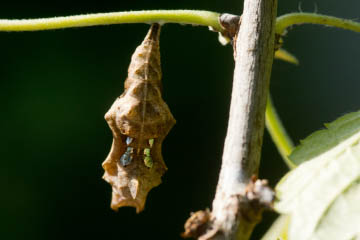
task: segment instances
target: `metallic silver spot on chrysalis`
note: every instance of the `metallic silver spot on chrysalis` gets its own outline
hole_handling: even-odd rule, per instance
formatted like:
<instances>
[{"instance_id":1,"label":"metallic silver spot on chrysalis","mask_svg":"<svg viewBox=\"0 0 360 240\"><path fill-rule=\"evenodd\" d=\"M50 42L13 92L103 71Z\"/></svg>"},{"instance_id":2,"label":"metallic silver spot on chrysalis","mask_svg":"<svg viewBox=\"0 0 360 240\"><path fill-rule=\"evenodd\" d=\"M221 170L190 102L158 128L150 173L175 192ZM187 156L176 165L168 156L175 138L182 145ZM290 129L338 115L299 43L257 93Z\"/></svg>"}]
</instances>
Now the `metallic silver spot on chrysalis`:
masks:
<instances>
[{"instance_id":1,"label":"metallic silver spot on chrysalis","mask_svg":"<svg viewBox=\"0 0 360 240\"><path fill-rule=\"evenodd\" d=\"M126 138L126 143L127 145L131 144L131 143L133 140L133 138L129 137Z\"/></svg>"},{"instance_id":2,"label":"metallic silver spot on chrysalis","mask_svg":"<svg viewBox=\"0 0 360 240\"><path fill-rule=\"evenodd\" d=\"M131 155L133 151L133 148L131 147L127 147L127 148L126 152L122 155L120 159L120 163L122 166L126 166L130 164L132 160L132 156Z\"/></svg>"}]
</instances>

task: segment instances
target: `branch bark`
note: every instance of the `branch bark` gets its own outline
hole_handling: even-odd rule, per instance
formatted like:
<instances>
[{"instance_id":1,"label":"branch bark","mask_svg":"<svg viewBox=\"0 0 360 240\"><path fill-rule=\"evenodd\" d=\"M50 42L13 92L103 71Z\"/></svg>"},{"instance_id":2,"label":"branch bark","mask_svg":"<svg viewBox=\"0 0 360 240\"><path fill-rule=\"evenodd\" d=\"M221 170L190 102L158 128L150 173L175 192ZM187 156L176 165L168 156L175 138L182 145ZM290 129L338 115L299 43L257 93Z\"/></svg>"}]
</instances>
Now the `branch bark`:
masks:
<instances>
[{"instance_id":1,"label":"branch bark","mask_svg":"<svg viewBox=\"0 0 360 240\"><path fill-rule=\"evenodd\" d=\"M222 164L216 194L211 215L213 220L213 228L218 229L214 239L239 239L244 240L249 239L251 233L261 217L262 209L254 209L260 205L251 203L248 195L252 177L258 174L264 128L266 102L269 89L269 83L274 53L275 27L277 4L277 0L245 0L240 29L234 41L235 67L230 112L227 135L225 141ZM266 193L263 197L267 198Z\"/></svg>"},{"instance_id":2,"label":"branch bark","mask_svg":"<svg viewBox=\"0 0 360 240\"><path fill-rule=\"evenodd\" d=\"M202 216L199 212L193 215L193 227L199 223L203 223L207 218L211 219L206 223L206 230L198 235L200 240L217 239L226 240L230 239L245 240L249 239L254 227L261 220L262 211L272 203L274 196L272 190L267 187L267 182L254 179L258 172L260 159L265 118L265 111L274 52L275 28L277 0L244 0L244 10L241 21L241 25L234 39L234 48L235 66L230 111L227 134L225 141L222 164L216 194L213 204L213 210L205 219L197 216Z\"/></svg>"}]
</instances>

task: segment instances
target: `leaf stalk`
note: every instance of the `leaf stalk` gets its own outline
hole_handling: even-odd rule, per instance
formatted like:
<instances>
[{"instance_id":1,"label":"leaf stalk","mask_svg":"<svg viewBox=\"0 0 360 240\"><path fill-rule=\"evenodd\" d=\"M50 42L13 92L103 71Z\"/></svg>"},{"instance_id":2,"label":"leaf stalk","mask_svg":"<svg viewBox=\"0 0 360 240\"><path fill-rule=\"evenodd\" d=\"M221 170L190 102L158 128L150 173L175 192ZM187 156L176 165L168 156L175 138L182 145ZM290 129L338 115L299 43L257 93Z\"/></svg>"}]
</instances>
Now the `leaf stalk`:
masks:
<instances>
[{"instance_id":1,"label":"leaf stalk","mask_svg":"<svg viewBox=\"0 0 360 240\"><path fill-rule=\"evenodd\" d=\"M168 23L190 24L193 25L207 26L211 27L216 31L222 31L222 27L221 27L218 19L220 15L219 13L209 11L193 10L147 10L143 11L114 12L106 13L102 13L78 15L62 17L57 17L34 19L14 20L0 19L0 31L37 31L78 27L106 25L128 23L146 23L150 24L156 22L161 24Z\"/></svg>"}]
</instances>

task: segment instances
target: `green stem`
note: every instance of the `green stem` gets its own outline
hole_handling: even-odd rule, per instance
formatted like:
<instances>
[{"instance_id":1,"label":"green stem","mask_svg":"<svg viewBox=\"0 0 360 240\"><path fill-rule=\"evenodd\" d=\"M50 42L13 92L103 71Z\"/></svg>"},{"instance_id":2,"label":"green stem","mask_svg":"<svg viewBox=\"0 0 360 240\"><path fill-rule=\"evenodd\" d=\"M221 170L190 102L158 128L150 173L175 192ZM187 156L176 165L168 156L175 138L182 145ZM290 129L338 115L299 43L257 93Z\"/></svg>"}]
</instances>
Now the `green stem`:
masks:
<instances>
[{"instance_id":1,"label":"green stem","mask_svg":"<svg viewBox=\"0 0 360 240\"><path fill-rule=\"evenodd\" d=\"M291 13L293 14L288 14L278 17L276 21L276 28L275 30L277 34L283 35L288 27L298 24L317 24L331 26L353 31L360 32L360 23L335 17L312 13ZM293 149L294 145L283 126L281 121L277 114L272 102L271 98L269 96L266 111L266 125L269 132L273 140L285 162L290 169L297 167L288 157Z\"/></svg>"},{"instance_id":2,"label":"green stem","mask_svg":"<svg viewBox=\"0 0 360 240\"><path fill-rule=\"evenodd\" d=\"M291 170L292 169L296 167L296 166L288 157L293 149L294 145L292 141L288 135L280 119L272 102L272 100L270 96L269 95L267 103L265 117L266 115L266 126L274 142L285 162Z\"/></svg>"},{"instance_id":3,"label":"green stem","mask_svg":"<svg viewBox=\"0 0 360 240\"><path fill-rule=\"evenodd\" d=\"M336 27L357 32L360 32L360 23L353 21L319 14L311 13L291 13L278 17L276 23L276 33L282 35L289 26L297 24L318 24Z\"/></svg>"},{"instance_id":4,"label":"green stem","mask_svg":"<svg viewBox=\"0 0 360 240\"><path fill-rule=\"evenodd\" d=\"M152 10L150 11L141 11L119 12L106 13L90 14L62 17L22 20L0 20L0 31L36 31L54 29L58 29L101 25L105 25L125 23L152 23L156 22L161 23L175 23L208 26L213 27L217 32L222 30L218 20L220 14L218 13L208 11L188 10Z\"/></svg>"}]
</instances>

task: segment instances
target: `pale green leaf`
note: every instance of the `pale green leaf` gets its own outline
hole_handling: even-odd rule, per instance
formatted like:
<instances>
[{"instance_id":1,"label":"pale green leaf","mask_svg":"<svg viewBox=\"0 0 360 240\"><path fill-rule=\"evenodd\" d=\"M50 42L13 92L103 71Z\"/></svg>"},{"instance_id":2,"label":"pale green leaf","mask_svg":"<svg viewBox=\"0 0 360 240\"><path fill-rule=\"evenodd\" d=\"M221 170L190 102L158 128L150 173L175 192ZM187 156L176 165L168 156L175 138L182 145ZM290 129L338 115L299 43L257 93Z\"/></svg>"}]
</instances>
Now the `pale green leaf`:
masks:
<instances>
[{"instance_id":1,"label":"pale green leaf","mask_svg":"<svg viewBox=\"0 0 360 240\"><path fill-rule=\"evenodd\" d=\"M352 239L360 236L360 179L355 182L342 194L337 198L328 210L324 215L323 218L318 225L316 233L315 233L318 239L328 239L329 234L334 239Z\"/></svg>"},{"instance_id":2,"label":"pale green leaf","mask_svg":"<svg viewBox=\"0 0 360 240\"><path fill-rule=\"evenodd\" d=\"M279 200L275 205L276 210L283 214L288 214L291 218L289 226L288 235L289 240L345 240L358 239L360 234L360 111L346 115L327 125L328 129L316 132L304 140L301 146L297 147L291 157L294 163L303 163L284 177L280 182L276 188L277 196Z\"/></svg>"},{"instance_id":3,"label":"pale green leaf","mask_svg":"<svg viewBox=\"0 0 360 240\"><path fill-rule=\"evenodd\" d=\"M260 239L263 240L288 240L287 231L288 233L288 228L290 220L290 216L286 215L280 215L275 221L264 236Z\"/></svg>"}]
</instances>

